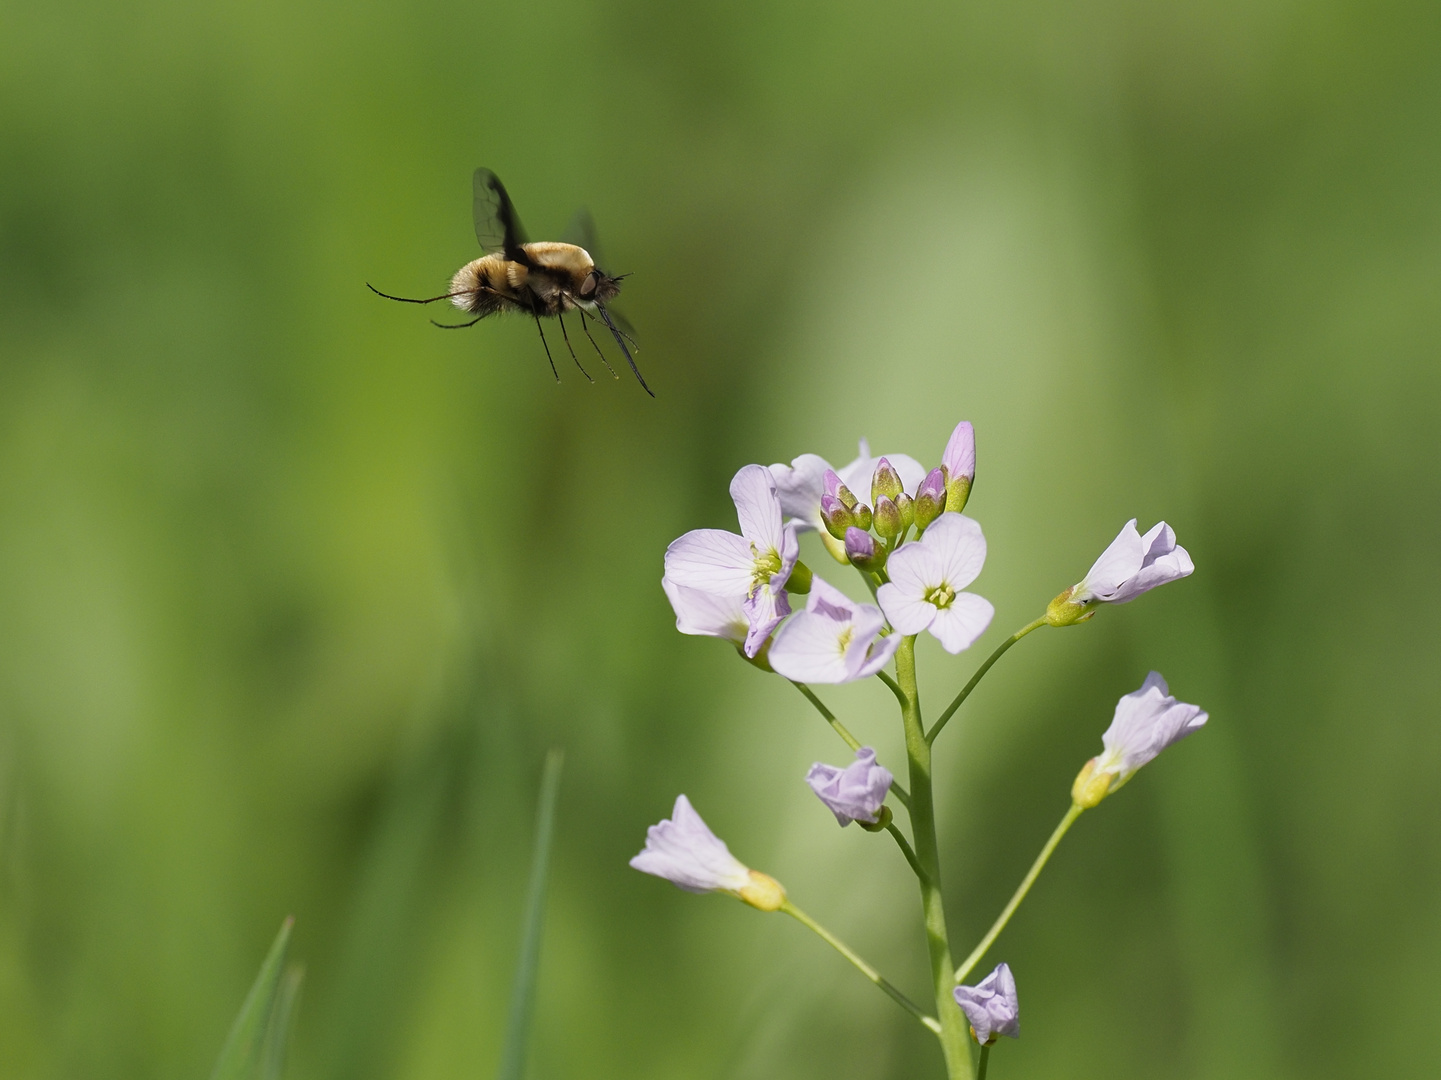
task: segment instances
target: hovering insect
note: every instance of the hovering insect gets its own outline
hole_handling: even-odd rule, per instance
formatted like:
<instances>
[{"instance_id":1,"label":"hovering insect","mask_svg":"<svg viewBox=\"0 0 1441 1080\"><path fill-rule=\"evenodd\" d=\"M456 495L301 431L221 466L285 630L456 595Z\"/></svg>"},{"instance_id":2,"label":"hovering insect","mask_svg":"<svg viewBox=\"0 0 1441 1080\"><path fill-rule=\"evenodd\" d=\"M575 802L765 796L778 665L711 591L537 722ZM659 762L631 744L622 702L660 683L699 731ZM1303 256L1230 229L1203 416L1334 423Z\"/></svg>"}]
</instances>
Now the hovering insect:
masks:
<instances>
[{"instance_id":1,"label":"hovering insect","mask_svg":"<svg viewBox=\"0 0 1441 1080\"><path fill-rule=\"evenodd\" d=\"M533 316L554 375L559 379L540 321L542 317L557 317L569 352L584 376L593 383L571 346L563 317L568 312L578 312L583 331L612 375L618 378L591 333L586 317L598 315L610 331L642 388L653 397L626 344L637 348L625 321L605 305L618 294L623 275L610 276L596 266L590 251L596 248L589 215L582 211L572 225L575 242L529 242L503 184L491 170L478 167L473 176L475 233L485 256L467 263L453 276L449 293L427 299L413 299L385 294L367 282L369 289L386 299L423 305L449 299L456 307L476 317L461 324L432 323L444 329L466 328L496 313L512 311Z\"/></svg>"}]
</instances>

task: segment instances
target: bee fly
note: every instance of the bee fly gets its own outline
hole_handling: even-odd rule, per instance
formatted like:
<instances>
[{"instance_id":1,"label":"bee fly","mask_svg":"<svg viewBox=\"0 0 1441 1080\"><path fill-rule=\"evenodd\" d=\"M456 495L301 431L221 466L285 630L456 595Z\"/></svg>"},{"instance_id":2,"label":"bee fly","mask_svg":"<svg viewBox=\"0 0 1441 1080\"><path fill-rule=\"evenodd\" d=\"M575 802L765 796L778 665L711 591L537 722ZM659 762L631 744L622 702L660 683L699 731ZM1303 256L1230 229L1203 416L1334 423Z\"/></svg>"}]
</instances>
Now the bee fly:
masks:
<instances>
[{"instance_id":1,"label":"bee fly","mask_svg":"<svg viewBox=\"0 0 1441 1080\"><path fill-rule=\"evenodd\" d=\"M461 324L432 323L444 329L467 328L495 313L512 311L533 316L554 375L560 381L539 319L557 317L569 352L584 376L593 383L570 344L563 317L568 312L578 313L583 330L610 373L618 378L590 332L587 316L597 316L605 323L643 389L654 398L637 367L626 342L638 349L624 319L605 305L618 294L623 276L609 276L596 266L589 250L596 249L589 215L582 211L569 231L577 242L528 242L510 198L499 178L488 169L478 168L473 176L475 233L485 255L464 265L454 276L448 293L427 299L412 299L385 294L367 283L370 289L386 299L425 305L446 299L475 318Z\"/></svg>"}]
</instances>

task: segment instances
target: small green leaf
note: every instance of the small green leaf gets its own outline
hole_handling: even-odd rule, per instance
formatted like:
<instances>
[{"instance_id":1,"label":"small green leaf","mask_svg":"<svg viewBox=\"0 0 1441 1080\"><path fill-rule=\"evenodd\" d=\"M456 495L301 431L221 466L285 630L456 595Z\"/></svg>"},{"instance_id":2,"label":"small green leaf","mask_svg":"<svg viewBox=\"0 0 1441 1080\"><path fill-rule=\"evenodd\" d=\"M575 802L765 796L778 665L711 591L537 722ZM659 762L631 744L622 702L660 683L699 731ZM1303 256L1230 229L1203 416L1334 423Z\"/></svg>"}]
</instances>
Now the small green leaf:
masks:
<instances>
[{"instance_id":1,"label":"small green leaf","mask_svg":"<svg viewBox=\"0 0 1441 1080\"><path fill-rule=\"evenodd\" d=\"M535 845L522 931L520 956L513 983L509 1016L497 1080L522 1080L525 1069L534 1004L536 979L547 889L550 854L563 751L557 748L549 751L543 774L538 807Z\"/></svg>"},{"instance_id":2,"label":"small green leaf","mask_svg":"<svg viewBox=\"0 0 1441 1080\"><path fill-rule=\"evenodd\" d=\"M259 1074L262 1080L279 1080L282 1074L288 1038L305 972L304 965L292 962L286 969L277 990L262 1050L262 1067Z\"/></svg>"},{"instance_id":3,"label":"small green leaf","mask_svg":"<svg viewBox=\"0 0 1441 1080\"><path fill-rule=\"evenodd\" d=\"M294 917L287 917L271 947L231 1029L211 1076L211 1080L259 1080L266 1057L265 1051L273 1020L278 1011L275 1007L285 968L285 958ZM292 989L281 1026L288 1024L288 1013L294 1002L294 993Z\"/></svg>"}]
</instances>

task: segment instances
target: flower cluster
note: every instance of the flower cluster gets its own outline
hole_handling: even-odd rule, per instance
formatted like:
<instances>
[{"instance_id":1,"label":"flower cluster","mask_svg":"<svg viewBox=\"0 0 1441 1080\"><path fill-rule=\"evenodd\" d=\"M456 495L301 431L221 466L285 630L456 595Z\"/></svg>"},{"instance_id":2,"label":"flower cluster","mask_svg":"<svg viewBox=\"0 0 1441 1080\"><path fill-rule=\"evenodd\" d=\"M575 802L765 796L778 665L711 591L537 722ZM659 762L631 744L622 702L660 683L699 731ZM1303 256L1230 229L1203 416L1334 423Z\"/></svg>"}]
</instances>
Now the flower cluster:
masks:
<instances>
[{"instance_id":1,"label":"flower cluster","mask_svg":"<svg viewBox=\"0 0 1441 1080\"><path fill-rule=\"evenodd\" d=\"M730 639L750 658L795 681L838 684L874 675L888 663L901 636L930 632L953 654L968 648L989 625L994 610L988 601L964 590L980 575L987 549L979 523L962 515L975 475L975 450L973 426L965 420L956 426L937 466L928 472L914 459L901 453L873 458L863 440L858 458L838 470L816 454L801 455L789 465L745 465L730 486L740 525L740 534L714 529L691 530L667 549L662 585L673 606L680 632ZM798 562L798 532L819 531L833 557L859 570L878 603L856 603ZM805 610L791 618L791 593L810 593ZM870 505L861 501L852 490L869 491Z\"/></svg>"},{"instance_id":2,"label":"flower cluster","mask_svg":"<svg viewBox=\"0 0 1441 1080\"><path fill-rule=\"evenodd\" d=\"M740 530L696 529L675 540L666 551L662 584L682 633L729 639L752 664L794 682L855 752L846 765L814 763L804 780L838 824L891 834L921 886L933 970L953 971L946 933L932 782L932 743L975 686L1008 648L1037 628L1073 626L1090 620L1102 604L1121 604L1193 572L1193 562L1165 521L1142 534L1131 519L1081 580L1054 598L1042 614L1001 643L928 731L921 715L914 639L927 632L951 655L966 651L988 629L996 611L988 600L968 590L983 570L988 547L980 523L964 514L975 479L975 433L969 421L957 424L933 469L902 453L873 457L863 440L857 459L839 468L811 453L783 465L745 465L730 483ZM1006 908L963 964L936 988L935 1016L927 1013L794 904L778 881L739 862L681 794L670 817L651 827L631 866L693 892L720 892L766 911L783 911L812 929L940 1039L951 1080L972 1076L966 1030L980 1046L982 1072L998 1036L1020 1036L1016 980L1005 962L973 986L962 981L995 942L1069 827L1170 745L1206 725L1207 713L1170 695L1165 679L1153 670L1139 689L1120 698L1100 754L1086 763L1073 783L1069 809ZM862 746L805 684L845 684L873 676L882 678L900 703L910 792L901 787L870 746ZM815 531L829 556L857 573L874 603L854 600L801 562L799 535ZM907 811L910 837L887 801Z\"/></svg>"}]
</instances>

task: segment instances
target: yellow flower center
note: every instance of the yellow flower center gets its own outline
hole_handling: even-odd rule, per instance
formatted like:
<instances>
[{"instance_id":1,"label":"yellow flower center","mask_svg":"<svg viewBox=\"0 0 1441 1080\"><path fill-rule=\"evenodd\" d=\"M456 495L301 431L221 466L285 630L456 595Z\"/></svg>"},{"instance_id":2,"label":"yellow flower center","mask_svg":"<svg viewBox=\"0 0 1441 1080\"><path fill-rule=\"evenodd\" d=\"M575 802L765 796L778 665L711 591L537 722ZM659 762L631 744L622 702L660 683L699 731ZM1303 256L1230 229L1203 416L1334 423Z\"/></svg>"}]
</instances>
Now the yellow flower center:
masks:
<instances>
[{"instance_id":1,"label":"yellow flower center","mask_svg":"<svg viewBox=\"0 0 1441 1080\"><path fill-rule=\"evenodd\" d=\"M943 584L930 590L925 596L925 600L939 609L944 609L954 601L956 590L947 584Z\"/></svg>"}]
</instances>

